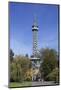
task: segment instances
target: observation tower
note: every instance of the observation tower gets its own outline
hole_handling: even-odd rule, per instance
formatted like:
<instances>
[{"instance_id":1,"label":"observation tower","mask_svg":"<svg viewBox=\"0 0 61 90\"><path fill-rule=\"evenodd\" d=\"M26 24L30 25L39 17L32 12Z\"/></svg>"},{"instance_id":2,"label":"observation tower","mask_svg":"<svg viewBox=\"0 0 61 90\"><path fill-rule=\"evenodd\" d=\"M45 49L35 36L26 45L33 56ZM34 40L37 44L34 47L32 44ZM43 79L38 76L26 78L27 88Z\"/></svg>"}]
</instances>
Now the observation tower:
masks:
<instances>
[{"instance_id":1,"label":"observation tower","mask_svg":"<svg viewBox=\"0 0 61 90\"><path fill-rule=\"evenodd\" d=\"M33 81L36 80L36 75L38 74L40 65L40 58L37 57L38 49L38 32L39 28L37 22L37 18L35 16L34 21L32 27L33 40L33 44L32 42L33 48L32 47L33 52L32 50L32 55L30 59L31 59L32 63L32 67L33 71L32 79Z\"/></svg>"}]
</instances>

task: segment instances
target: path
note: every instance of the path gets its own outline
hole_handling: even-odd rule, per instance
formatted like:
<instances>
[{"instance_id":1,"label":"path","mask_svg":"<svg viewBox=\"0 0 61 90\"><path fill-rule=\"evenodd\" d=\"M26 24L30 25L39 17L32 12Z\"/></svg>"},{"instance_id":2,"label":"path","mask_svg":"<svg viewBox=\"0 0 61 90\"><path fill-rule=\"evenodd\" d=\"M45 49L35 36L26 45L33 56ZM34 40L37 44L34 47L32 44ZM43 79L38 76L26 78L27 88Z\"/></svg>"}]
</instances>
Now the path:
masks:
<instances>
[{"instance_id":1,"label":"path","mask_svg":"<svg viewBox=\"0 0 61 90\"><path fill-rule=\"evenodd\" d=\"M56 85L54 82L50 81L42 81L44 82L38 81L34 81L33 83L32 81L32 86L38 86L38 85L42 86L47 85Z\"/></svg>"}]
</instances>

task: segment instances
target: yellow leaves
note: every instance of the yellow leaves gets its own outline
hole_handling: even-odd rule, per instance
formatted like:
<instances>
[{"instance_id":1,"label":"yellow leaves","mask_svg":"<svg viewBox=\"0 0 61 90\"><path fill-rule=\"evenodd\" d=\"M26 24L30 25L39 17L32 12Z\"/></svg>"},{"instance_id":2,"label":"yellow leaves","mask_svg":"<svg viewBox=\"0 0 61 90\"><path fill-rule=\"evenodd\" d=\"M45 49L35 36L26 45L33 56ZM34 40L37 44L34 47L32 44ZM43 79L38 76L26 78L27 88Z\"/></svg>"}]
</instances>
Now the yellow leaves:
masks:
<instances>
[{"instance_id":1,"label":"yellow leaves","mask_svg":"<svg viewBox=\"0 0 61 90\"><path fill-rule=\"evenodd\" d=\"M25 74L25 79L28 80L32 80L32 69L28 69Z\"/></svg>"}]
</instances>

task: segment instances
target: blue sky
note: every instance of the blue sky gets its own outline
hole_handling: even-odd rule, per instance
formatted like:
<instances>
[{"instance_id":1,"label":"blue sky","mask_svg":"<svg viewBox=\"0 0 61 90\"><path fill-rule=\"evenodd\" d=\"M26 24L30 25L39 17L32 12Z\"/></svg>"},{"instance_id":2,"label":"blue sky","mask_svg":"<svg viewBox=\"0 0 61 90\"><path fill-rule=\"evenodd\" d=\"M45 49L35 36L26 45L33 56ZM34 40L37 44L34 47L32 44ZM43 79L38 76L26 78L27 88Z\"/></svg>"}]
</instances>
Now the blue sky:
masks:
<instances>
[{"instance_id":1,"label":"blue sky","mask_svg":"<svg viewBox=\"0 0 61 90\"><path fill-rule=\"evenodd\" d=\"M34 19L34 15L38 16L37 17L37 20L39 28L38 35L38 48L47 48L45 47L52 48L58 50L58 6L54 5L37 4L23 3L16 3L13 2L9 3L9 17L10 33L10 47L13 51L14 53L18 55L18 54L22 54L23 55L27 54L31 55L32 53L32 27Z\"/></svg>"}]
</instances>

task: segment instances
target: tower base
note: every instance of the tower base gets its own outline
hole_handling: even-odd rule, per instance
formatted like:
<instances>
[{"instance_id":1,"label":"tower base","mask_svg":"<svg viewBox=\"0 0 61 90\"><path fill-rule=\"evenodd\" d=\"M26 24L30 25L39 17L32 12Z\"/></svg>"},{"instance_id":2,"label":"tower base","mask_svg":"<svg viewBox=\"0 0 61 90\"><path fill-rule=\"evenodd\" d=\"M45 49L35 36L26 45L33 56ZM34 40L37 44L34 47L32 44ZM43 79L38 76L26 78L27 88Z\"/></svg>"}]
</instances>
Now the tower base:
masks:
<instances>
[{"instance_id":1,"label":"tower base","mask_svg":"<svg viewBox=\"0 0 61 90\"><path fill-rule=\"evenodd\" d=\"M41 75L39 73L40 63L40 58L32 57L34 58L30 58L30 59L32 63L32 72L33 70L32 75L32 81L35 81L39 79L40 80L41 79ZM38 75L39 74L39 77Z\"/></svg>"}]
</instances>

